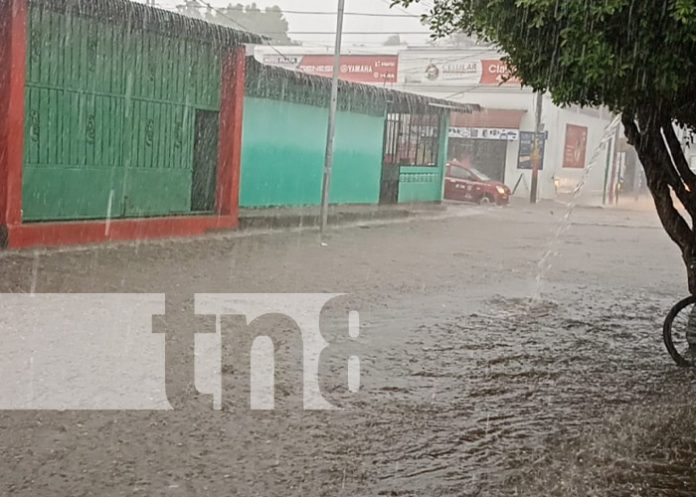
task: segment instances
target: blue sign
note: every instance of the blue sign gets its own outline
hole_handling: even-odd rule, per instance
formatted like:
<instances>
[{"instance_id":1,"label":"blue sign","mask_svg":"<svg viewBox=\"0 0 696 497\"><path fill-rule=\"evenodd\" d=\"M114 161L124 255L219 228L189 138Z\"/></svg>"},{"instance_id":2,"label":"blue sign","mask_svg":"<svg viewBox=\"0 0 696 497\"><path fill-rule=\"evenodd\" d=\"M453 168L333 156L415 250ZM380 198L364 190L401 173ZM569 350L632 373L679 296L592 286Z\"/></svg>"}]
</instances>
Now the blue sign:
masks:
<instances>
[{"instance_id":1,"label":"blue sign","mask_svg":"<svg viewBox=\"0 0 696 497\"><path fill-rule=\"evenodd\" d=\"M519 144L518 169L525 170L532 170L533 168L532 156L535 148L535 138L538 142L540 156L539 171L543 170L544 163L545 147L546 141L548 137L548 133L538 133L521 131L519 137Z\"/></svg>"}]
</instances>

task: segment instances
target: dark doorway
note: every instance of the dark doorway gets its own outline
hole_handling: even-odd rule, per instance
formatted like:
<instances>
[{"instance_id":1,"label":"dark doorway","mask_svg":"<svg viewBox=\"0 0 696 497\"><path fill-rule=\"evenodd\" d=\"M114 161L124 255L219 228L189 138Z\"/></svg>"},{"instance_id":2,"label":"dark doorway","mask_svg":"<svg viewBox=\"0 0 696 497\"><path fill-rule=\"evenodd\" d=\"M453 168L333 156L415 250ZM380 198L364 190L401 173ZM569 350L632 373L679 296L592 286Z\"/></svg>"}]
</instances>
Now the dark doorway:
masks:
<instances>
[{"instance_id":1,"label":"dark doorway","mask_svg":"<svg viewBox=\"0 0 696 497\"><path fill-rule=\"evenodd\" d=\"M492 179L497 181L504 182L505 178L507 147L507 142L502 140L467 139L454 138L449 141L448 159L456 159L473 167Z\"/></svg>"},{"instance_id":2,"label":"dark doorway","mask_svg":"<svg viewBox=\"0 0 696 497\"><path fill-rule=\"evenodd\" d=\"M401 167L397 165L391 165L383 164L382 168L382 172L380 196L380 204L398 204L400 177Z\"/></svg>"},{"instance_id":3,"label":"dark doorway","mask_svg":"<svg viewBox=\"0 0 696 497\"><path fill-rule=\"evenodd\" d=\"M219 132L219 112L197 110L196 115L193 166L191 212L213 212L215 208L217 179Z\"/></svg>"}]
</instances>

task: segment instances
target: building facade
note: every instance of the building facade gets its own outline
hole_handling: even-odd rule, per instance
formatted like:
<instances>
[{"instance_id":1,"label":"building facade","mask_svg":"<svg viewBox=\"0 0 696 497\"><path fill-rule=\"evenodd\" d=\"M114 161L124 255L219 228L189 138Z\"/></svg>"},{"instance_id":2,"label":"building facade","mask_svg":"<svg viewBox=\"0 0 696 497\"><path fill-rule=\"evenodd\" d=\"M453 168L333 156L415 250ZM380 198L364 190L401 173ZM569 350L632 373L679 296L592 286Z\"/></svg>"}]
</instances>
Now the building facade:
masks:
<instances>
[{"instance_id":1,"label":"building facade","mask_svg":"<svg viewBox=\"0 0 696 497\"><path fill-rule=\"evenodd\" d=\"M464 114L475 110L474 106L464 105L455 106L450 102L362 84L340 82L339 99L332 180L329 198L332 204L376 204L435 202L441 201L447 152L449 114L454 109ZM248 62L244 120L241 189L241 208L304 206L320 205L321 200L331 79L262 64L250 57Z\"/></svg>"},{"instance_id":2,"label":"building facade","mask_svg":"<svg viewBox=\"0 0 696 497\"><path fill-rule=\"evenodd\" d=\"M542 166L539 176L539 199L563 199L574 192L579 184L583 184L577 199L586 203L599 203L627 176L639 178L630 160L622 162L621 141L612 135L609 150L598 150L606 134L613 134L608 128L613 118L605 109L560 108L554 105L549 96L544 96L541 117L543 135L535 134L537 107L536 95L512 76L499 51L473 43L462 47L455 46L348 48L344 50L341 77L347 80L357 80L375 86L388 87L440 99L477 104L482 107L482 111L471 114L452 114L449 135L448 157L472 165L491 178L505 183L520 197L530 197L532 169L531 153L535 139L539 140L543 149ZM254 54L259 61L304 72L315 73L330 69L327 62L332 58L325 50L302 47L257 47Z\"/></svg>"},{"instance_id":3,"label":"building facade","mask_svg":"<svg viewBox=\"0 0 696 497\"><path fill-rule=\"evenodd\" d=\"M473 46L466 48L444 48L440 47L410 48L399 52L399 72L397 88L434 97L479 104L484 110L472 115L453 115L450 132L449 158L469 163L492 178L505 183L520 197L529 197L530 192L532 168L530 155L536 127L537 97L531 90L521 87L520 82L511 76L499 53L489 48ZM606 152L596 153L613 117L603 109L560 108L554 105L549 96L544 96L541 117L542 129L543 163L539 178L539 199L558 199L569 195L582 181L585 185L580 193L581 200L590 203L601 202L605 186Z\"/></svg>"},{"instance_id":4,"label":"building facade","mask_svg":"<svg viewBox=\"0 0 696 497\"><path fill-rule=\"evenodd\" d=\"M107 241L198 235L212 230L237 228L239 208L310 206L320 204L331 79L323 77L320 60L311 74L262 64L247 55L247 47L264 41L259 37L125 0L0 0L0 65L0 245L8 248L95 243ZM439 202L442 198L451 112L466 115L479 107L357 82L377 66L358 58L345 66L350 79L340 83L334 171L329 200L333 204L373 204ZM396 66L385 58L375 63L386 70L387 78L396 79Z\"/></svg>"},{"instance_id":5,"label":"building facade","mask_svg":"<svg viewBox=\"0 0 696 497\"><path fill-rule=\"evenodd\" d=\"M3 245L11 247L98 242L102 241L199 234L211 229L236 227L237 218L245 60L244 44L261 42L258 36L212 25L123 0L1 0L3 49L0 94L3 110L0 125L0 180L3 184L0 213Z\"/></svg>"}]
</instances>

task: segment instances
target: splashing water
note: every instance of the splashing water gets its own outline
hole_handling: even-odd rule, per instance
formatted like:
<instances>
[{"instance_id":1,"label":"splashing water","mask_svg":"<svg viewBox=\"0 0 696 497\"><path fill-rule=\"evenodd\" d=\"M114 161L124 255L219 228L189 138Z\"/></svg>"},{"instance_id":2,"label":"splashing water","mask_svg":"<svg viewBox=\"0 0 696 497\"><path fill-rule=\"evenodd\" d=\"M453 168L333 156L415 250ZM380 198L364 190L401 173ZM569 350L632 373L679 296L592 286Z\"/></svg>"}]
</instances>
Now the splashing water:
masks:
<instances>
[{"instance_id":1,"label":"splashing water","mask_svg":"<svg viewBox=\"0 0 696 497\"><path fill-rule=\"evenodd\" d=\"M578 183L572 192L570 200L566 203L566 211L559 224L550 242L546 251L538 263L535 290L531 300L533 302L540 300L544 279L546 275L552 266L552 258L558 254L560 242L563 236L570 228L572 224L571 219L578 202L579 197L587 181L588 176L599 159L602 151L606 150L615 134L617 129L621 122L621 116L617 115L606 127L603 133L601 141L595 149Z\"/></svg>"}]
</instances>

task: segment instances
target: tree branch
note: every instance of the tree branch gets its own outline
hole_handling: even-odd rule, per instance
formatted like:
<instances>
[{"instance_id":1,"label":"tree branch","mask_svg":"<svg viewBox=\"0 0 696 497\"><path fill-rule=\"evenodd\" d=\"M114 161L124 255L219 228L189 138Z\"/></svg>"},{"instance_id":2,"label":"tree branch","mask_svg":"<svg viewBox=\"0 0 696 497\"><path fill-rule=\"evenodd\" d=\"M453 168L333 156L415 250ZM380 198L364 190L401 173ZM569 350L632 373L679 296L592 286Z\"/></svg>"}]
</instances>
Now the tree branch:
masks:
<instances>
[{"instance_id":1,"label":"tree branch","mask_svg":"<svg viewBox=\"0 0 696 497\"><path fill-rule=\"evenodd\" d=\"M642 141L640 132L637 126L634 115L627 113L622 113L622 122L628 142L631 145L637 150L641 145Z\"/></svg>"},{"instance_id":2,"label":"tree branch","mask_svg":"<svg viewBox=\"0 0 696 497\"><path fill-rule=\"evenodd\" d=\"M640 157L642 148L644 154L651 154L654 162L662 166L655 169L655 174L661 175L672 189L693 220L696 219L696 189L687 188L668 151L662 134L665 130L664 126L665 122L673 133L672 125L670 119L660 119L654 114L642 113L640 118L641 130L639 130L634 116L629 113L623 113L622 118L626 135L630 144L634 146Z\"/></svg>"},{"instance_id":3,"label":"tree branch","mask_svg":"<svg viewBox=\"0 0 696 497\"><path fill-rule=\"evenodd\" d=\"M635 147L646 174L647 183L653 197L660 220L665 230L670 237L680 248L684 254L693 252L693 248L696 241L693 233L688 224L674 206L670 190L669 168L673 170L671 163L667 164L664 163L665 148L660 131L660 126L653 126L654 122L647 122L643 133L639 130L634 117L629 114L623 114L622 120L629 143Z\"/></svg>"},{"instance_id":4,"label":"tree branch","mask_svg":"<svg viewBox=\"0 0 696 497\"><path fill-rule=\"evenodd\" d=\"M685 157L680 143L677 137L671 122L668 122L663 128L664 134L675 165L681 177L688 187L693 196L696 192L696 174L691 170Z\"/></svg>"},{"instance_id":5,"label":"tree branch","mask_svg":"<svg viewBox=\"0 0 696 497\"><path fill-rule=\"evenodd\" d=\"M656 136L651 136L649 148L654 155L655 160L662 165L662 170L665 172L667 181L679 200L691 217L693 222L696 218L696 204L693 190L687 187L683 178L676 167L676 160L673 159L669 152L668 146L665 142L666 130L666 126L658 126L656 130ZM672 124L668 120L667 127L672 130Z\"/></svg>"},{"instance_id":6,"label":"tree branch","mask_svg":"<svg viewBox=\"0 0 696 497\"><path fill-rule=\"evenodd\" d=\"M679 246L683 253L693 252L694 237L693 233L685 219L681 215L674 206L671 196L669 188L666 183L659 181L654 181L648 173L649 166L646 170L646 175L648 178L648 185L651 191L658 214L662 224L665 230L673 241Z\"/></svg>"}]
</instances>

